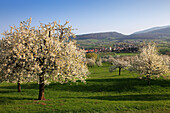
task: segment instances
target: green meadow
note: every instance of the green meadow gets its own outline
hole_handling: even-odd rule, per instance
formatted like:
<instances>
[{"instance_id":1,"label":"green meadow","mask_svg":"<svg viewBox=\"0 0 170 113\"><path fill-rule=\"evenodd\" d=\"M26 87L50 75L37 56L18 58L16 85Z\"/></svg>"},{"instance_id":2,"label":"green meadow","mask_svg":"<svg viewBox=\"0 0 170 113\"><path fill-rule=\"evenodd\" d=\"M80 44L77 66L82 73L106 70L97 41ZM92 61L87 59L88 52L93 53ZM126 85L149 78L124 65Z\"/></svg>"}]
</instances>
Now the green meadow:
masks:
<instances>
[{"instance_id":1,"label":"green meadow","mask_svg":"<svg viewBox=\"0 0 170 113\"><path fill-rule=\"evenodd\" d=\"M134 56L140 54L138 53L116 53L117 55L124 56Z\"/></svg>"},{"instance_id":2,"label":"green meadow","mask_svg":"<svg viewBox=\"0 0 170 113\"><path fill-rule=\"evenodd\" d=\"M46 100L36 100L38 97L38 88L39 88L37 83L25 83L21 84L22 88L22 92L18 93L17 91L17 87L15 83L4 83L6 82L0 84L0 113L12 113L19 112L23 113L34 112L65 113L69 112L70 113L77 113L81 112L90 113L115 113L119 112L124 113L124 112L129 113L154 113L152 112L159 113L166 113L170 112L170 80L156 79L158 80L151 80L151 85L149 86L146 85L146 80L142 80L137 78L137 74L131 73L127 70L123 70L120 77L117 70L111 73L108 71L110 64L105 64L101 67L97 67L89 68L91 73L88 78L86 84L80 82L76 83L61 84L57 83L53 83L45 86L45 96Z\"/></svg>"}]
</instances>

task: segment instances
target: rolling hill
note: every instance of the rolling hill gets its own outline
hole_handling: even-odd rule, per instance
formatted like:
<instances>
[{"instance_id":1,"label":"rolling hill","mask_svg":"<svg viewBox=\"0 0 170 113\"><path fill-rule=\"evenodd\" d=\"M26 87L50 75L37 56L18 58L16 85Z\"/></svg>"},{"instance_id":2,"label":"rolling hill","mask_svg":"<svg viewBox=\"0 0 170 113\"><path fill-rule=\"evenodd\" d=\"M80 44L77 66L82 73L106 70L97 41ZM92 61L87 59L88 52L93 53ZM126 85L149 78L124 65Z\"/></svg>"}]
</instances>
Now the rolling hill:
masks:
<instances>
[{"instance_id":1,"label":"rolling hill","mask_svg":"<svg viewBox=\"0 0 170 113\"><path fill-rule=\"evenodd\" d=\"M93 33L89 34L77 35L76 39L79 40L93 39L102 40L107 38L108 39L121 38L125 37L126 36L122 34L117 32L103 32L101 33Z\"/></svg>"},{"instance_id":2,"label":"rolling hill","mask_svg":"<svg viewBox=\"0 0 170 113\"><path fill-rule=\"evenodd\" d=\"M170 27L170 25L166 26L154 27L140 31L135 32L132 34L138 34L151 32L157 30L158 30L164 29Z\"/></svg>"},{"instance_id":3,"label":"rolling hill","mask_svg":"<svg viewBox=\"0 0 170 113\"><path fill-rule=\"evenodd\" d=\"M169 40L170 38L170 27L165 28L151 31L149 32L137 34L133 34L126 37L128 39L156 39Z\"/></svg>"},{"instance_id":4,"label":"rolling hill","mask_svg":"<svg viewBox=\"0 0 170 113\"><path fill-rule=\"evenodd\" d=\"M144 40L148 40L146 39L150 40L157 39L166 40L170 41L170 26L168 27L169 26L166 26L162 27L156 27L142 31L136 32L130 35L126 35L116 32L110 32L94 33L89 34L77 35L77 36L76 40L85 40L89 39L102 40L114 41L115 40L128 40L132 39L139 40L137 39Z\"/></svg>"}]
</instances>

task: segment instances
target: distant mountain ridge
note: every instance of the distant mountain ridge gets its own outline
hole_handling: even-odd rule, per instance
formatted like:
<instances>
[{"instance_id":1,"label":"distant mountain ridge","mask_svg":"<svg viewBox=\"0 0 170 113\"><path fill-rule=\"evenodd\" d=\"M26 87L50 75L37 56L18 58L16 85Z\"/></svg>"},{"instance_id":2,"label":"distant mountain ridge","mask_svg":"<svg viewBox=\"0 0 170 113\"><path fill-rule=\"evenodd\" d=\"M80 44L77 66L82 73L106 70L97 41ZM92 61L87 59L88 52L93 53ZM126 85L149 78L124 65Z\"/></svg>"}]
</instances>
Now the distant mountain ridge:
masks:
<instances>
[{"instance_id":1,"label":"distant mountain ridge","mask_svg":"<svg viewBox=\"0 0 170 113\"><path fill-rule=\"evenodd\" d=\"M94 33L79 35L77 35L76 39L80 40L91 39L98 39L109 38L113 37L120 38L124 37L125 35L122 34L117 32L101 32L99 33Z\"/></svg>"},{"instance_id":2,"label":"distant mountain ridge","mask_svg":"<svg viewBox=\"0 0 170 113\"><path fill-rule=\"evenodd\" d=\"M82 40L91 39L95 39L99 40L108 39L108 41L115 40L122 40L137 39L142 39L140 40L146 39L144 40L149 39L149 40L156 39L161 39L170 40L170 24L169 26L157 27L152 28L141 31L136 32L130 35L126 35L116 32L108 32L94 33L79 35L78 34L76 40Z\"/></svg>"},{"instance_id":3,"label":"distant mountain ridge","mask_svg":"<svg viewBox=\"0 0 170 113\"><path fill-rule=\"evenodd\" d=\"M152 31L164 29L170 27L170 25L168 25L166 26L154 27L144 30L135 32L132 34L138 34L152 32Z\"/></svg>"},{"instance_id":4,"label":"distant mountain ridge","mask_svg":"<svg viewBox=\"0 0 170 113\"><path fill-rule=\"evenodd\" d=\"M133 39L168 39L166 38L170 39L170 27L168 27L166 28L160 29L151 31L146 33L134 34L130 35L126 37L126 38L130 39L128 38Z\"/></svg>"}]
</instances>

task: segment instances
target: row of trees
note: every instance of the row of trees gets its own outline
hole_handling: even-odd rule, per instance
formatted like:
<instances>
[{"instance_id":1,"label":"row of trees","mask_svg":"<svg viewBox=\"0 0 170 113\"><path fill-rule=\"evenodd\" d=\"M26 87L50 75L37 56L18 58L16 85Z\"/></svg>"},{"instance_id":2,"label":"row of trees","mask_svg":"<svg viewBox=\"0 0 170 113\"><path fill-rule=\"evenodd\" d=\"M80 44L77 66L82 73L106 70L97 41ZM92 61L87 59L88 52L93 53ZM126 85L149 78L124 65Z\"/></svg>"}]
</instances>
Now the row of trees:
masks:
<instances>
[{"instance_id":1,"label":"row of trees","mask_svg":"<svg viewBox=\"0 0 170 113\"><path fill-rule=\"evenodd\" d=\"M114 57L110 55L108 56L104 56L101 60L100 58L100 62L106 62L112 65L109 69L110 72L112 72L117 69L119 70L119 75L121 75L121 70L123 69L127 69L130 71L131 71L139 73L141 79L142 78L146 78L147 80L147 84L150 85L150 79L153 78L158 78L162 76L165 77L169 77L168 75L170 72L169 73L170 63L170 57L167 55L159 55L158 50L157 52L156 44L154 43L147 43L149 44L142 43L143 47L140 50L140 54L136 56L130 56L132 57L124 56L125 57L116 56ZM91 59L87 59L87 65L91 67L95 65L95 59L97 59L97 54L93 53L88 53L87 52L86 57ZM100 66L103 64L101 63L99 64L101 64ZM97 62L96 63L98 66Z\"/></svg>"},{"instance_id":2,"label":"row of trees","mask_svg":"<svg viewBox=\"0 0 170 113\"><path fill-rule=\"evenodd\" d=\"M102 65L102 58L97 58L95 54L85 55L85 51L81 49L77 48L75 41L68 38L75 35L72 32L72 27L68 25L68 21L63 25L61 25L54 21L54 22L47 24L42 24L42 22L38 28L31 27L31 18L26 21L21 22L19 27L11 27L10 32L5 32L4 35L5 36L0 42L0 82L6 81L9 82L16 82L18 85L18 91L21 92L21 82L39 82L39 95L38 100L44 100L44 90L45 84L48 84L52 82L66 83L69 82L75 82L79 80L84 83L86 78L89 73L88 68L86 65L86 61L90 66L90 61L93 65L95 62L98 66ZM108 62L112 63L114 65L109 69L112 71L117 68L119 68L119 76L122 69L128 66L129 70L137 72L141 74L141 75L145 75L148 81L148 86L150 83L150 78L156 75L158 77L167 73L169 73L169 57L163 57L158 54L155 48L155 44L150 44L142 48L141 53L137 56L130 60L117 58L117 59L112 58L108 58ZM86 60L86 56L90 57ZM95 58L89 58L92 56Z\"/></svg>"},{"instance_id":3,"label":"row of trees","mask_svg":"<svg viewBox=\"0 0 170 113\"><path fill-rule=\"evenodd\" d=\"M153 78L159 78L160 76L169 77L168 75L170 72L169 73L170 63L170 57L168 56L163 55L159 55L157 51L156 46L154 43L149 43L149 44L144 46L140 51L140 54L134 57L132 57L127 59L126 57L122 58L119 58L115 59L112 57L107 60L113 64L114 65L110 67L109 71L111 72L116 69L118 68L119 70L119 74L120 76L121 69L127 67L128 70L133 71L138 73L142 76L147 79L147 84L150 85L150 79Z\"/></svg>"},{"instance_id":4,"label":"row of trees","mask_svg":"<svg viewBox=\"0 0 170 113\"><path fill-rule=\"evenodd\" d=\"M0 42L0 82L6 81L10 82L14 82L18 83L18 90L20 93L21 89L20 83L25 82L35 82L35 81L39 83L39 95L38 100L44 100L44 88L45 84L49 84L51 82L67 83L68 82L76 82L77 80L85 81L89 72L85 62L86 60L85 51L76 47L76 42L68 38L75 35L72 32L72 27L68 25L68 21L63 25L61 25L54 21L54 22L47 24L42 24L37 28L31 26L31 18L26 21L21 22L19 27L11 27L10 32L5 32L4 35L5 36Z\"/></svg>"}]
</instances>

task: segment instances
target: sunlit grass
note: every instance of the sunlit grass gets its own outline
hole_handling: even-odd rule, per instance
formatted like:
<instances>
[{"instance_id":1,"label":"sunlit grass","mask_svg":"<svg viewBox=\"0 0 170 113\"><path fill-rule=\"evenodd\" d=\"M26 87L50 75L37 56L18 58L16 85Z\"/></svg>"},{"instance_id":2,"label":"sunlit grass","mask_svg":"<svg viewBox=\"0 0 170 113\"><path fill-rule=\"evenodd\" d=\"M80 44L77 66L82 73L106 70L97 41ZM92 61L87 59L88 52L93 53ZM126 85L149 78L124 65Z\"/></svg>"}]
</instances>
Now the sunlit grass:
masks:
<instances>
[{"instance_id":1,"label":"sunlit grass","mask_svg":"<svg viewBox=\"0 0 170 113\"><path fill-rule=\"evenodd\" d=\"M109 64L104 64L104 66L100 67L95 66L95 67L89 69L91 73L88 78L86 84L80 83L79 81L78 85L73 83L72 85L68 84L51 83L45 87L45 96L46 100L42 101L36 100L38 97L38 84L34 83L22 84L22 92L18 93L16 88L16 84L12 83L0 83L0 112L43 112L103 112L130 112L128 113L135 112L164 112L162 113L170 112L170 80L165 80L161 79L157 80L151 80L151 85L147 86L145 80L141 80L135 77L136 75L135 73L131 73L123 69L121 77L118 74L118 70L111 73L109 71Z\"/></svg>"},{"instance_id":2,"label":"sunlit grass","mask_svg":"<svg viewBox=\"0 0 170 113\"><path fill-rule=\"evenodd\" d=\"M117 55L124 56L134 56L140 53L116 53Z\"/></svg>"}]
</instances>

